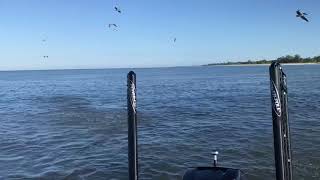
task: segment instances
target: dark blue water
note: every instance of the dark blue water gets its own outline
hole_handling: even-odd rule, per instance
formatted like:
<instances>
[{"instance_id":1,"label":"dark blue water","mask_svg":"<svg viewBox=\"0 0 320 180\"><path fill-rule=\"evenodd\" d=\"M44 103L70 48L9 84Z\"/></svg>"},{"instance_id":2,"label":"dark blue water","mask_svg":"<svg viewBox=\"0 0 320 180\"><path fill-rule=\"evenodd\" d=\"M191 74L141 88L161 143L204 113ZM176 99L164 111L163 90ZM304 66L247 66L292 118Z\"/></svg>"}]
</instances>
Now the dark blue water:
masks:
<instances>
[{"instance_id":1,"label":"dark blue water","mask_svg":"<svg viewBox=\"0 0 320 180\"><path fill-rule=\"evenodd\" d=\"M166 68L150 69L135 69L138 79L139 146L140 174L143 179L180 179L187 167L212 164L210 152L217 149L220 153L219 158L220 165L241 168L251 180L269 180L275 177L273 149L268 66L236 67L215 66L215 67ZM127 179L127 132L126 99L126 74L130 69L108 69L104 70L19 71L0 72L0 179ZM315 65L284 66L288 75L289 97L289 107L291 127L294 173L295 179L316 180L320 179L320 65Z\"/></svg>"}]
</instances>

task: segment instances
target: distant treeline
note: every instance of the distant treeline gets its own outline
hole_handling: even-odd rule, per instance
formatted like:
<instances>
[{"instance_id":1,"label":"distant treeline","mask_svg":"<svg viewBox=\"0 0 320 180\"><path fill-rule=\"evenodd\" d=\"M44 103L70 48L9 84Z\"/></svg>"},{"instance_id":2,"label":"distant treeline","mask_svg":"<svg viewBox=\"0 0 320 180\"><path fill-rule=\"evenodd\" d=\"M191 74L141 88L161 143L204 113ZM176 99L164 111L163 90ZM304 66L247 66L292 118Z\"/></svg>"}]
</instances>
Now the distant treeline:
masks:
<instances>
[{"instance_id":1,"label":"distant treeline","mask_svg":"<svg viewBox=\"0 0 320 180\"><path fill-rule=\"evenodd\" d=\"M312 57L303 58L299 55L293 55L295 56L289 55L285 56L283 56L276 59L276 62L277 61L281 63L320 63L320 56L316 56L311 58ZM269 64L273 61L275 61L275 60L267 60L263 59L265 60L261 60L255 61L250 60L243 62L232 62L218 63L214 63L208 64L209 66L212 65L233 65L250 64Z\"/></svg>"}]
</instances>

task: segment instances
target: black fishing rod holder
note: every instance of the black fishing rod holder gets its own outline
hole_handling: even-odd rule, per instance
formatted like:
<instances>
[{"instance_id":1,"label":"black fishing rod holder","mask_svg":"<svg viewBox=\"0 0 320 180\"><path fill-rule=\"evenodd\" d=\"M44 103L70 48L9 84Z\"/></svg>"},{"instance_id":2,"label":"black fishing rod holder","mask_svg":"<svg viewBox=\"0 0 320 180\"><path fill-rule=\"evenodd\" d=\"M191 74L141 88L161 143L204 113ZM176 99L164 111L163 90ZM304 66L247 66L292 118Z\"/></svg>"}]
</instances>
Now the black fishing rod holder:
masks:
<instances>
[{"instance_id":1,"label":"black fishing rod holder","mask_svg":"<svg viewBox=\"0 0 320 180\"><path fill-rule=\"evenodd\" d=\"M274 138L274 149L276 172L276 176L277 180L292 180L292 164L291 153L290 136L290 132L288 116L288 97L287 78L281 66L278 62L273 62L270 66L269 70L270 76L271 103L272 109L273 134Z\"/></svg>"},{"instance_id":2,"label":"black fishing rod holder","mask_svg":"<svg viewBox=\"0 0 320 180\"><path fill-rule=\"evenodd\" d=\"M128 162L129 180L138 180L138 164L137 137L137 112L136 91L136 74L132 71L130 71L127 76L127 101L128 121Z\"/></svg>"}]
</instances>

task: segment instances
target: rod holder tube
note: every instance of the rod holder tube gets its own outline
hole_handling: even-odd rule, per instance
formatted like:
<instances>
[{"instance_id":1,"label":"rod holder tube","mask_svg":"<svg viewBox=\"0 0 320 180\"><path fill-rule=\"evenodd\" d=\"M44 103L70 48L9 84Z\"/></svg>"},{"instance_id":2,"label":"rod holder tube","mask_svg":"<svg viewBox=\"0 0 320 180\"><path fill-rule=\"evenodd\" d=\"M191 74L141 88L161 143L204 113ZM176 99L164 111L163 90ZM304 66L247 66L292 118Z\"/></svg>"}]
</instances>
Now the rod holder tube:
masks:
<instances>
[{"instance_id":1,"label":"rod holder tube","mask_svg":"<svg viewBox=\"0 0 320 180\"><path fill-rule=\"evenodd\" d=\"M292 180L292 168L291 153L290 138L288 118L287 89L286 75L284 73L281 66L278 62L273 62L269 68L270 76L271 103L272 109L273 132L274 140L275 165L276 167L276 180Z\"/></svg>"},{"instance_id":2,"label":"rod holder tube","mask_svg":"<svg viewBox=\"0 0 320 180\"><path fill-rule=\"evenodd\" d=\"M136 92L136 74L132 71L130 71L127 76L127 101L128 121L128 156L129 180L138 180L138 162L137 141L137 113Z\"/></svg>"}]
</instances>

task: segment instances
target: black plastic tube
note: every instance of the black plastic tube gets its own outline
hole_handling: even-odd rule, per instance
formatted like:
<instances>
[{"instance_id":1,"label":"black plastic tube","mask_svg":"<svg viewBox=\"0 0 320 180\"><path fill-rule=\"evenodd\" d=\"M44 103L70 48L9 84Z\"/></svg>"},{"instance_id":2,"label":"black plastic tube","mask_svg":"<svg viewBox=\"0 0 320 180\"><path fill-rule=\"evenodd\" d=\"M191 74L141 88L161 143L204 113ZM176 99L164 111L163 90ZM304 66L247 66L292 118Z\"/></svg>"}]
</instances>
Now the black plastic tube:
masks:
<instances>
[{"instance_id":1,"label":"black plastic tube","mask_svg":"<svg viewBox=\"0 0 320 180\"><path fill-rule=\"evenodd\" d=\"M136 74L132 71L130 71L127 76L127 101L128 121L128 156L129 180L138 180L138 162L137 141L137 116L136 89Z\"/></svg>"},{"instance_id":2,"label":"black plastic tube","mask_svg":"<svg viewBox=\"0 0 320 180\"><path fill-rule=\"evenodd\" d=\"M272 107L273 134L274 138L274 151L275 155L276 177L277 180L292 180L292 165L291 152L289 127L288 116L287 84L286 80L286 76L283 71L281 65L277 62L273 62L269 68L270 76L271 103Z\"/></svg>"}]
</instances>

